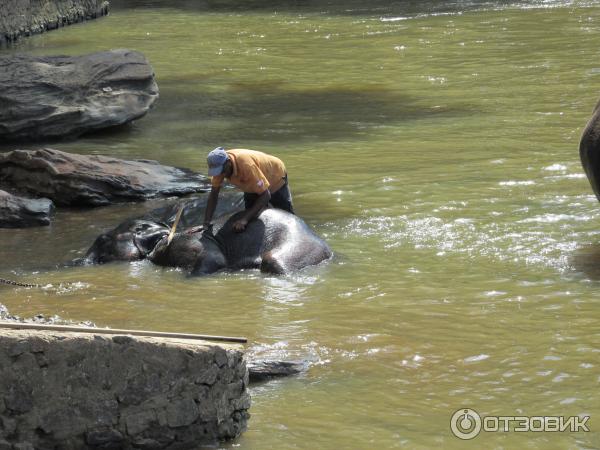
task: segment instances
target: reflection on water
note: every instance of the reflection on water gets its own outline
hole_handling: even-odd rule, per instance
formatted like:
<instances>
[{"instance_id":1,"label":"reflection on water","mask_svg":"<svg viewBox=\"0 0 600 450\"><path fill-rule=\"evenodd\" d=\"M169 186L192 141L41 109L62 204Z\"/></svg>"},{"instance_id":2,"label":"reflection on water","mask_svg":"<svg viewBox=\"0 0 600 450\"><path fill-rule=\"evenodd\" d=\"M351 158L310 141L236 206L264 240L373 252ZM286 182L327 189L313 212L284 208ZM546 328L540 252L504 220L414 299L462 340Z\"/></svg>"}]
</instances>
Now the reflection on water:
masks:
<instances>
[{"instance_id":1,"label":"reflection on water","mask_svg":"<svg viewBox=\"0 0 600 450\"><path fill-rule=\"evenodd\" d=\"M599 349L597 288L600 272L600 208L578 162L578 138L597 100L599 1L373 1L209 1L117 0L109 17L23 40L12 51L75 54L126 46L146 53L156 72L161 98L147 117L118 130L52 144L60 150L159 160L167 164L205 170L205 153L218 145L247 147L270 152L285 160L297 210L333 247L336 257L331 263L284 277L265 276L253 270L196 278L146 262L109 264L96 267L56 267L82 254L98 235L126 219L165 205L165 200L88 210L59 210L51 228L0 231L0 277L53 286L45 290L0 286L0 301L20 315L42 313L109 326L248 336L250 354L310 361L310 370L300 377L261 385L254 390L250 429L233 446L244 448L462 448L463 443L449 433L449 418L459 407L470 407L486 415L591 415L591 434L494 433L478 436L473 446L514 448L597 448L594 421L600 417L597 356Z\"/></svg>"}]
</instances>

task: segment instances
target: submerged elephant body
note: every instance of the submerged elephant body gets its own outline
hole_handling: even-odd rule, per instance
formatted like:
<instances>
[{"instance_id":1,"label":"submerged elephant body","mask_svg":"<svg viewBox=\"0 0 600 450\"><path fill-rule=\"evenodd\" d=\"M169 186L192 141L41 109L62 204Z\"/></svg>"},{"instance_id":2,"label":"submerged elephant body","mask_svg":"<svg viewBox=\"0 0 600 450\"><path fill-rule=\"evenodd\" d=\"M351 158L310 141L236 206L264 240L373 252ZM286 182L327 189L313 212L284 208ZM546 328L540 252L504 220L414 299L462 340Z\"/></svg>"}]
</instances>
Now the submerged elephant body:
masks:
<instances>
[{"instance_id":1,"label":"submerged elephant body","mask_svg":"<svg viewBox=\"0 0 600 450\"><path fill-rule=\"evenodd\" d=\"M162 240L148 257L155 263L162 266L183 267L197 275L208 274L223 269L235 269L256 268L264 272L281 274L301 269L307 266L314 265L330 258L332 254L327 244L313 232L299 217L279 209L267 209L255 220L250 222L244 232L238 233L233 230L232 225L241 216L241 212L227 216L215 225L218 229L214 235L203 233L192 234L180 233L175 236L170 245L166 245L166 239Z\"/></svg>"},{"instance_id":2,"label":"submerged elephant body","mask_svg":"<svg viewBox=\"0 0 600 450\"><path fill-rule=\"evenodd\" d=\"M581 162L588 179L597 198L600 200L600 100L594 110L592 117L588 122L580 140L580 145L579 149Z\"/></svg>"},{"instance_id":3,"label":"submerged elephant body","mask_svg":"<svg viewBox=\"0 0 600 450\"><path fill-rule=\"evenodd\" d=\"M157 265L183 268L195 275L209 274L223 269L234 270L251 268L270 273L286 273L319 263L330 258L332 253L328 245L309 228L299 217L278 209L265 209L258 218L250 222L244 232L238 233L231 227L243 212L227 213L215 222L214 234L202 232L189 234L184 231L176 234L168 246L167 239L176 208L171 208L152 213L141 218L127 220L112 230L99 236L80 262L89 264L149 259ZM203 217L197 209L189 208L193 216L180 222L179 229L194 225L193 219ZM237 202L231 201L229 208L235 206Z\"/></svg>"}]
</instances>

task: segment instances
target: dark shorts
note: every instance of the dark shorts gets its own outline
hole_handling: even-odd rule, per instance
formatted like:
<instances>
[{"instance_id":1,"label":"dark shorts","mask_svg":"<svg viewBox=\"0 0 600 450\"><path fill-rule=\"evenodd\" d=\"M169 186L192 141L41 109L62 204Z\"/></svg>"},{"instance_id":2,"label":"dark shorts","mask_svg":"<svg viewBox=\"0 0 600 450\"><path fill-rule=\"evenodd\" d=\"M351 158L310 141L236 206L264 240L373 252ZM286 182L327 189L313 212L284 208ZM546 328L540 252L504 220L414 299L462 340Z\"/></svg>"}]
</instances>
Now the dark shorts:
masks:
<instances>
[{"instance_id":1,"label":"dark shorts","mask_svg":"<svg viewBox=\"0 0 600 450\"><path fill-rule=\"evenodd\" d=\"M284 179L284 185L280 189L273 193L271 193L271 197L269 203L275 208L281 209L294 214L291 192L290 192L288 184L287 175ZM258 194L250 193L244 193L244 197L245 209L248 209L252 207L258 197Z\"/></svg>"}]
</instances>

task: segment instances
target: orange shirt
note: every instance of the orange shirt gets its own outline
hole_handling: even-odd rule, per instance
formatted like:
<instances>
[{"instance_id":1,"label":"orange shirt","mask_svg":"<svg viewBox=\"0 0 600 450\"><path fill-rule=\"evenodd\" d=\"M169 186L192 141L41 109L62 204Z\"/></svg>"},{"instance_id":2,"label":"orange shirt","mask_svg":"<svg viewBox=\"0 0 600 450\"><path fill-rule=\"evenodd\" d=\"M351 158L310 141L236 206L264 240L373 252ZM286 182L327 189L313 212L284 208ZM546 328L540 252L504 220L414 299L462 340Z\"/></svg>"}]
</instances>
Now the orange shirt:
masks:
<instances>
[{"instance_id":1,"label":"orange shirt","mask_svg":"<svg viewBox=\"0 0 600 450\"><path fill-rule=\"evenodd\" d=\"M226 151L232 162L233 168L233 172L228 181L246 193L252 193L261 194L268 189L272 194L280 189L284 184L284 178L286 175L286 169L283 162L279 159L275 157L262 152L244 149L234 149ZM211 178L212 187L220 187L223 183L225 176L222 174Z\"/></svg>"}]
</instances>

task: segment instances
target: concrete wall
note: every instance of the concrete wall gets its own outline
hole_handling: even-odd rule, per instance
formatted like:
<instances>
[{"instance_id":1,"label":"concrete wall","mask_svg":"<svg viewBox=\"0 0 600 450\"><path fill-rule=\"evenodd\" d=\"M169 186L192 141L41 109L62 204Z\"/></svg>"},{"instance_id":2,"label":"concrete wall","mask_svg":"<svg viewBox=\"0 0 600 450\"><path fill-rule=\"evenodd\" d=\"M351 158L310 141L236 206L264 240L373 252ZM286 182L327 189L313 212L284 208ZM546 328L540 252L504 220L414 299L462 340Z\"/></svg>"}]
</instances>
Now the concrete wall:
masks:
<instances>
[{"instance_id":1,"label":"concrete wall","mask_svg":"<svg viewBox=\"0 0 600 450\"><path fill-rule=\"evenodd\" d=\"M77 333L66 333L0 329L0 450L17 449L185 449L232 438L244 431L249 415L250 398L247 390L248 376L242 351L238 346L213 345L200 341Z\"/></svg>"},{"instance_id":2,"label":"concrete wall","mask_svg":"<svg viewBox=\"0 0 600 450\"><path fill-rule=\"evenodd\" d=\"M98 17L108 13L109 2L105 0L0 0L0 45L17 40L19 37L39 33L66 25Z\"/></svg>"}]
</instances>

